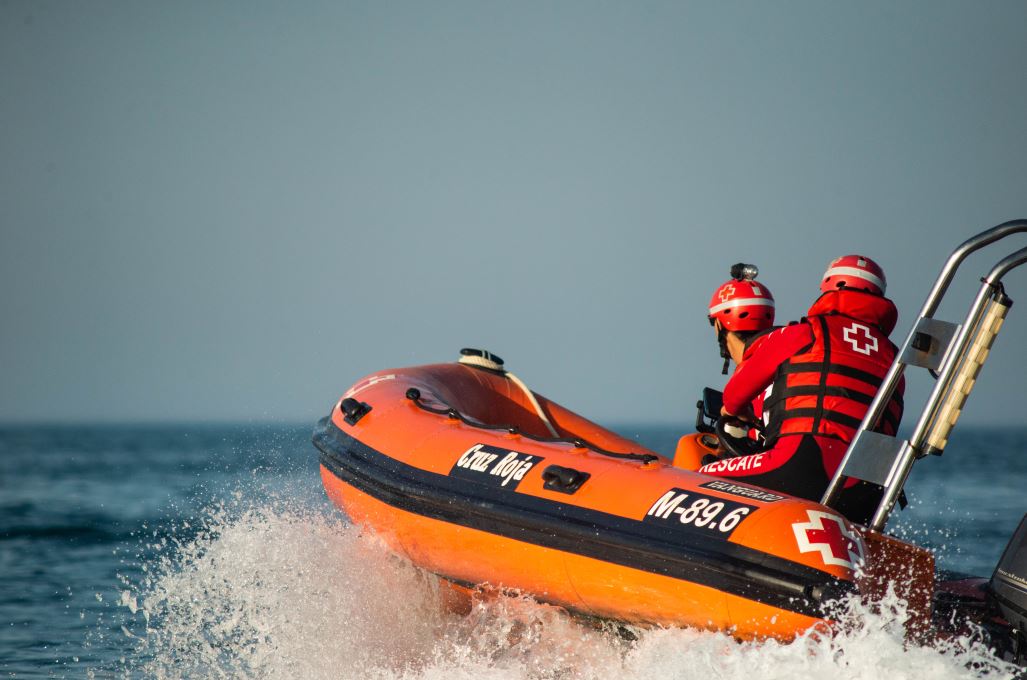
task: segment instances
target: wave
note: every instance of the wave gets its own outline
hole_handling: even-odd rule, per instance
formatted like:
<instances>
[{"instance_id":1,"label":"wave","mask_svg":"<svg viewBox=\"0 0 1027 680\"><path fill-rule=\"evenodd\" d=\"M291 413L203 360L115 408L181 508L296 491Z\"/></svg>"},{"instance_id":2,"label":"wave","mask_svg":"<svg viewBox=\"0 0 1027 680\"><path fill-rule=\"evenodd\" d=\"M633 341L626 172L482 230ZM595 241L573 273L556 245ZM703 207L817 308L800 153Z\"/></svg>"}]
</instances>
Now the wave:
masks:
<instances>
[{"instance_id":1,"label":"wave","mask_svg":"<svg viewBox=\"0 0 1027 680\"><path fill-rule=\"evenodd\" d=\"M34 541L53 541L63 543L72 542L96 544L115 543L124 540L132 534L111 531L92 525L50 525L46 526L17 526L0 529L0 542L5 541L25 540Z\"/></svg>"},{"instance_id":2,"label":"wave","mask_svg":"<svg viewBox=\"0 0 1027 680\"><path fill-rule=\"evenodd\" d=\"M125 586L120 599L128 618L123 631L135 645L135 654L121 663L124 675L153 677L360 678L416 680L592 678L711 678L747 680L805 677L839 680L876 677L949 679L983 677L1012 677L1015 669L995 659L980 643L965 637L929 647L910 646L904 639L905 610L897 599L873 613L856 602L848 603L847 624L835 635L808 633L789 645L776 642L738 643L727 635L684 629L636 629L584 621L557 608L514 595L478 597L469 613L456 614L445 606L445 589L437 578L390 554L377 540L332 514L279 500L245 502L241 499L212 506L187 535L144 565L145 579Z\"/></svg>"}]
</instances>

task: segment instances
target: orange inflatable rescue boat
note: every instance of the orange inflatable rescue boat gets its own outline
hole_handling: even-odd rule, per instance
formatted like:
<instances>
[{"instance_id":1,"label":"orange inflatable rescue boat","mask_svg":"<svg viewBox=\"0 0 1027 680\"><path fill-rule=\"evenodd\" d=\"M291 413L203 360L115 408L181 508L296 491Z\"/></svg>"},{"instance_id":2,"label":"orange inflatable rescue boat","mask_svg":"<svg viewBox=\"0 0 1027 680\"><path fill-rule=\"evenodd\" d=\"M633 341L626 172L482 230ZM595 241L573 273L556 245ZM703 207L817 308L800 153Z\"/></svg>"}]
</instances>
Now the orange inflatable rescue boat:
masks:
<instances>
[{"instance_id":1,"label":"orange inflatable rescue boat","mask_svg":"<svg viewBox=\"0 0 1027 680\"><path fill-rule=\"evenodd\" d=\"M355 522L373 528L398 554L459 585L490 584L523 591L578 613L629 622L731 630L740 638L763 636L789 638L825 617L825 605L854 589L855 569L868 550L858 531L836 512L812 502L687 470L525 388L502 369L481 367L479 350L465 350L464 362L384 371L366 377L351 388L316 431L314 440L321 453L321 475L328 494ZM708 436L692 435L679 448L698 452L716 449Z\"/></svg>"},{"instance_id":2,"label":"orange inflatable rescue boat","mask_svg":"<svg viewBox=\"0 0 1027 680\"><path fill-rule=\"evenodd\" d=\"M326 493L353 521L374 531L397 553L459 587L491 586L517 590L581 614L637 624L678 625L731 632L737 639L772 638L787 640L832 616L832 604L852 593L872 600L891 587L908 601L914 636L955 630L969 622L988 632L991 644L1006 657L1024 663L1027 649L1027 517L1014 534L991 579L937 579L931 552L882 533L914 463L943 450L1011 302L1000 283L1005 272L1027 261L1027 247L1010 254L989 272L962 325L939 320L932 316L965 256L1012 233L1027 232L1027 219L1002 224L966 241L949 257L820 503L697 472L702 455L718 451L719 437L703 431L683 437L673 460L644 448L531 391L487 351L465 349L459 362L380 371L361 379L343 395L313 433ZM875 428L907 365L929 369L937 379L909 440L885 436ZM856 526L831 506L848 478L879 485L883 494L869 526Z\"/></svg>"}]
</instances>

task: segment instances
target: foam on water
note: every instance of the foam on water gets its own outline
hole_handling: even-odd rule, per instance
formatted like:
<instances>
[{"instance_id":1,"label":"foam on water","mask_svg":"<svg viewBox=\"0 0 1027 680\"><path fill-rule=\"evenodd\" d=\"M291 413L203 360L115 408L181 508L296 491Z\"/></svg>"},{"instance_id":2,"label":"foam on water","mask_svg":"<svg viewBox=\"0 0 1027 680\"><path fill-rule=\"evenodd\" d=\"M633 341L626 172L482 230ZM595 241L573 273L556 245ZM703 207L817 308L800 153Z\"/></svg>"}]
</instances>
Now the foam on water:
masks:
<instances>
[{"instance_id":1,"label":"foam on water","mask_svg":"<svg viewBox=\"0 0 1027 680\"><path fill-rule=\"evenodd\" d=\"M726 635L682 629L636 630L637 640L629 641L612 626L596 627L567 615L561 609L514 596L481 598L467 615L447 611L438 579L389 553L375 540L335 516L273 500L249 505L238 501L212 507L197 534L154 559L141 582L127 585L120 598L129 620L124 632L139 647L137 656L124 661L123 673L153 677L354 678L448 680L538 678L674 678L767 680L802 677L828 680L865 679L1012 677L1014 669L995 660L982 646L965 638L934 647L909 647L903 640L905 613L901 602L889 601L880 614L851 603L847 616L853 623L833 637L809 633L790 645L771 642L738 644Z\"/></svg>"}]
</instances>

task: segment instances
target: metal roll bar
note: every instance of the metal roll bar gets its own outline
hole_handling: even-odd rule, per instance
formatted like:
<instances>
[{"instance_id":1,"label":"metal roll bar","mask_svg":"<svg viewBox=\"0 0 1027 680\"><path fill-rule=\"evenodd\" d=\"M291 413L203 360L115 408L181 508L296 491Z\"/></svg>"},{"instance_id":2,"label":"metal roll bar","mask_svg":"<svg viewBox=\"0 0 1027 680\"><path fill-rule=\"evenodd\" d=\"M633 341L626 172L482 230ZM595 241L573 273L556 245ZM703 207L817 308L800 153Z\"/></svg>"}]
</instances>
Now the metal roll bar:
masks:
<instances>
[{"instance_id":1,"label":"metal roll bar","mask_svg":"<svg viewBox=\"0 0 1027 680\"><path fill-rule=\"evenodd\" d=\"M963 323L958 325L932 318L958 269L970 254L1012 234L1027 232L1027 219L1006 222L970 238L953 251L943 267L858 429L821 501L824 505L833 505L848 477L859 479L883 486L883 495L871 522L871 528L880 531L884 526L916 460L930 453L940 454L998 331L1011 301L1004 293L1000 280L1007 272L1027 262L1027 247L1018 250L999 261L982 281L982 285ZM908 364L938 371L937 381L909 440L901 440L874 431L895 391ZM932 433L931 444L925 451L925 443Z\"/></svg>"}]
</instances>

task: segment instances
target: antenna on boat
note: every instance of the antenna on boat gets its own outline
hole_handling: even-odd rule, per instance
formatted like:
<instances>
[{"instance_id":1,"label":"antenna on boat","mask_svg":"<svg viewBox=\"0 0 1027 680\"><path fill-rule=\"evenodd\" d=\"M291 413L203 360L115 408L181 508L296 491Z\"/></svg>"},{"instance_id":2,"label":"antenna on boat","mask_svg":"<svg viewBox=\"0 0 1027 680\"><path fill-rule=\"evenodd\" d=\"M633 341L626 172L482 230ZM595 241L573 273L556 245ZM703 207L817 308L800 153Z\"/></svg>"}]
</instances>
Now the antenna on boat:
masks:
<instances>
[{"instance_id":1,"label":"antenna on boat","mask_svg":"<svg viewBox=\"0 0 1027 680\"><path fill-rule=\"evenodd\" d=\"M1012 220L987 230L967 240L952 252L934 284L910 332L897 354L821 501L826 506L835 502L846 478L863 480L883 487L883 494L870 525L876 532L883 529L915 461L931 454L940 456L1012 303L1000 281L1009 271L1027 262L1027 248L1021 248L999 261L987 275L962 325L932 318L959 266L971 253L1015 233L1027 232L1027 220ZM919 366L936 375L937 382L908 441L874 432L907 366Z\"/></svg>"}]
</instances>

